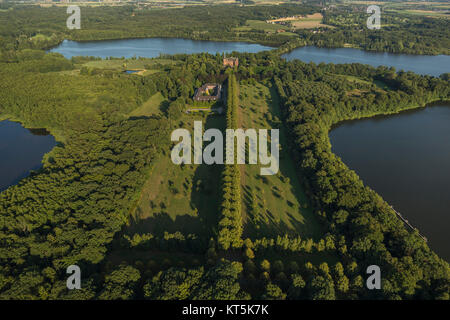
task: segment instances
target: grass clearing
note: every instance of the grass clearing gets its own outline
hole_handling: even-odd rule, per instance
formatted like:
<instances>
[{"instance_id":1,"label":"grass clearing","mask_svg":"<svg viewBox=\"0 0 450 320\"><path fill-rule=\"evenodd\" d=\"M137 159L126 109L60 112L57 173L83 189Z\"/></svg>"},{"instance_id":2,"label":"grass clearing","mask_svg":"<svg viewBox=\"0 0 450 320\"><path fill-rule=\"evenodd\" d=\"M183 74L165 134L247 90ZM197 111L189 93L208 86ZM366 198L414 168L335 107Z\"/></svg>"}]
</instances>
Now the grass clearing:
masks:
<instances>
[{"instance_id":1,"label":"grass clearing","mask_svg":"<svg viewBox=\"0 0 450 320\"><path fill-rule=\"evenodd\" d=\"M145 102L139 107L133 111L128 115L131 117L148 116L155 115L161 115L163 112L164 107L165 107L168 102L162 95L160 91L152 96Z\"/></svg>"},{"instance_id":2,"label":"grass clearing","mask_svg":"<svg viewBox=\"0 0 450 320\"><path fill-rule=\"evenodd\" d=\"M191 233L204 237L210 237L217 225L217 219L221 196L220 182L222 170L222 165L176 165L172 163L170 156L170 149L164 154L160 155L153 165L148 179L141 192L141 196L134 214L134 220L125 232L130 235L137 233L152 233L159 236L166 232L173 233L179 231L186 235ZM204 131L208 128L215 128L224 129L224 116L204 115L199 115L184 115L175 128L186 128L192 132L194 120L202 120L204 124Z\"/></svg>"},{"instance_id":3,"label":"grass clearing","mask_svg":"<svg viewBox=\"0 0 450 320\"><path fill-rule=\"evenodd\" d=\"M243 128L252 128L256 129L263 128L280 128L280 172L275 176L260 176L260 165L241 165L242 174L243 208L245 229L244 230L244 237L259 238L265 236L271 236L288 234L317 239L322 236L322 231L317 218L308 204L307 198L299 181L295 165L288 152L286 130L280 121L279 98L274 88L270 88L261 84L253 85L240 85L240 92L241 99L240 108Z\"/></svg>"}]
</instances>

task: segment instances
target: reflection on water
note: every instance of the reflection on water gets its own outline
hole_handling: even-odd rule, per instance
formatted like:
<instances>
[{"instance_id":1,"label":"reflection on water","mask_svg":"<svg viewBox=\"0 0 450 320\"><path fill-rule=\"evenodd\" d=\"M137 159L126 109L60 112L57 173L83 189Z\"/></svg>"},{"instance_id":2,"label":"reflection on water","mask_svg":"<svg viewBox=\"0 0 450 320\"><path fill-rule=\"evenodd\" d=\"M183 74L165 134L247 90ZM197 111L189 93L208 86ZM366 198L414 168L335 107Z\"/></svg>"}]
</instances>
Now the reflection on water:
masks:
<instances>
[{"instance_id":1,"label":"reflection on water","mask_svg":"<svg viewBox=\"0 0 450 320\"><path fill-rule=\"evenodd\" d=\"M409 111L396 115L344 122L330 132L330 136L333 152L340 156L346 165L357 172L365 184L376 190L379 194L427 237L429 245L443 258L450 262L450 238L449 234L450 220L450 105L445 105L441 103L428 108Z\"/></svg>"},{"instance_id":2,"label":"reflection on water","mask_svg":"<svg viewBox=\"0 0 450 320\"><path fill-rule=\"evenodd\" d=\"M382 65L390 67L395 67L397 71L403 70L406 71L412 71L419 74L437 76L443 73L450 72L450 56L446 55L431 56L421 55L413 55L373 52L369 52L352 48L338 48L334 49L313 47L312 45L295 49L289 53L282 55L288 60L299 59L305 62L342 64L345 63L355 63L368 64L372 66L377 67Z\"/></svg>"},{"instance_id":3,"label":"reflection on water","mask_svg":"<svg viewBox=\"0 0 450 320\"><path fill-rule=\"evenodd\" d=\"M54 137L50 135L48 131L44 129L25 129L18 123L10 121L0 121L0 191L4 190L8 187L17 183L29 174L30 170L36 170L40 168L42 159L45 153L49 152L56 144Z\"/></svg>"},{"instance_id":4,"label":"reflection on water","mask_svg":"<svg viewBox=\"0 0 450 320\"><path fill-rule=\"evenodd\" d=\"M57 47L49 51L61 53L68 58L75 56L92 56L105 58L108 57L121 57L130 58L134 56L152 58L157 57L161 54L188 54L206 52L213 54L218 53L229 53L234 51L239 52L247 52L254 53L266 50L271 50L272 48L258 44L241 42L202 41L173 38L145 38L143 39L132 39L101 41L79 42L65 40Z\"/></svg>"},{"instance_id":5,"label":"reflection on water","mask_svg":"<svg viewBox=\"0 0 450 320\"><path fill-rule=\"evenodd\" d=\"M44 128L35 128L33 129L28 129L31 134L39 136L46 136L50 135L50 132L48 131Z\"/></svg>"}]
</instances>

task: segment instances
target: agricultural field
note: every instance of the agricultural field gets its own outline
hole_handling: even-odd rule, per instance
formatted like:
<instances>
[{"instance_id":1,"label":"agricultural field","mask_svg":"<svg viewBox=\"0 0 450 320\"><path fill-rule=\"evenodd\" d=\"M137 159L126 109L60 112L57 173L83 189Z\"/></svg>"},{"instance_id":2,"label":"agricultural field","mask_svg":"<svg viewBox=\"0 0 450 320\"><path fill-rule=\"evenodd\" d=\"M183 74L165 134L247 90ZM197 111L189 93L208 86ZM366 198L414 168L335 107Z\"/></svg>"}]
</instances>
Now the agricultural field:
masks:
<instances>
[{"instance_id":1,"label":"agricultural field","mask_svg":"<svg viewBox=\"0 0 450 320\"><path fill-rule=\"evenodd\" d=\"M314 13L316 14L308 15L297 20L292 20L291 24L294 29L309 29L321 27L334 28L331 26L327 26L329 25L322 24L323 17L321 13Z\"/></svg>"},{"instance_id":2,"label":"agricultural field","mask_svg":"<svg viewBox=\"0 0 450 320\"><path fill-rule=\"evenodd\" d=\"M372 5L377 5L381 7L384 12L403 14L435 18L450 18L450 4L447 2L429 2L425 1L397 2L371 1L345 1L344 4Z\"/></svg>"},{"instance_id":3,"label":"agricultural field","mask_svg":"<svg viewBox=\"0 0 450 320\"><path fill-rule=\"evenodd\" d=\"M256 30L267 32L277 32L277 30L288 30L290 29L286 26L277 24L271 24L261 20L247 20L245 26L234 28L235 31L249 31L253 29Z\"/></svg>"},{"instance_id":4,"label":"agricultural field","mask_svg":"<svg viewBox=\"0 0 450 320\"><path fill-rule=\"evenodd\" d=\"M412 15L416 15L434 18L450 18L450 11L448 10L437 11L425 10L392 10L392 11L401 13L400 12Z\"/></svg>"},{"instance_id":5,"label":"agricultural field","mask_svg":"<svg viewBox=\"0 0 450 320\"><path fill-rule=\"evenodd\" d=\"M286 131L280 120L279 99L274 89L259 83L240 86L240 125L244 128L280 128L280 169L278 175L268 176L260 176L260 165L251 165L241 166L241 179L243 195L243 208L245 224L245 233L249 236L259 237L289 233L295 235L317 238L321 236L320 226L310 207L296 172L295 166L289 155L286 137Z\"/></svg>"},{"instance_id":6,"label":"agricultural field","mask_svg":"<svg viewBox=\"0 0 450 320\"><path fill-rule=\"evenodd\" d=\"M284 23L288 22L292 29L311 29L321 27L325 27L332 28L332 26L327 26L329 25L322 24L323 16L321 13L315 13L313 14L304 16L294 17L283 18L271 20L271 22L278 23Z\"/></svg>"},{"instance_id":7,"label":"agricultural field","mask_svg":"<svg viewBox=\"0 0 450 320\"><path fill-rule=\"evenodd\" d=\"M295 16L275 19L266 21L258 20L248 20L245 26L234 28L235 31L249 31L254 30L263 31L267 33L279 33L280 35L293 36L298 36L294 33L289 31L300 29L311 29L321 27L325 27L332 28L334 27L322 24L323 17L321 13L316 13L311 15L301 16Z\"/></svg>"}]
</instances>

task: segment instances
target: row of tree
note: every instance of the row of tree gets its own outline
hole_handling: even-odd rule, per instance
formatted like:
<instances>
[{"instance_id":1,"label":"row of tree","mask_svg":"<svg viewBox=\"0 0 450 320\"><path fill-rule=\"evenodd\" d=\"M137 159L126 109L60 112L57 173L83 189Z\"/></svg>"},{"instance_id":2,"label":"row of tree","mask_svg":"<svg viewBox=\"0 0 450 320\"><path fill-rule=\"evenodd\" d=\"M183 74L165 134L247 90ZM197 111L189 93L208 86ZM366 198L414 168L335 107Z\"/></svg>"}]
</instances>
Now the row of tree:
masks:
<instances>
[{"instance_id":1,"label":"row of tree","mask_svg":"<svg viewBox=\"0 0 450 320\"><path fill-rule=\"evenodd\" d=\"M217 239L220 249L227 250L231 248L240 248L242 245L242 237L243 228L242 224L241 201L240 170L235 160L233 165L228 164L224 166L222 179L223 197L221 207L221 214L219 224L218 238ZM227 94L227 104L226 121L228 129L237 129L238 123L237 123L239 100L238 85L234 73L230 72L228 79ZM227 153L234 152L230 150L226 150Z\"/></svg>"}]
</instances>

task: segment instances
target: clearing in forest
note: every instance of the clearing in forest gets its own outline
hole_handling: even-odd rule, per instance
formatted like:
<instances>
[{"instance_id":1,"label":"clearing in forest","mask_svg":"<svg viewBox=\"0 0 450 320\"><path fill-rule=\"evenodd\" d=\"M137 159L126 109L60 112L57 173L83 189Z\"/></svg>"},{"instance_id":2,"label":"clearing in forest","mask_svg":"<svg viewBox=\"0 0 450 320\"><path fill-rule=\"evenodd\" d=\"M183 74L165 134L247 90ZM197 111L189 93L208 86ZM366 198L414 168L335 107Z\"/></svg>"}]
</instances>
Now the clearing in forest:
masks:
<instances>
[{"instance_id":1,"label":"clearing in forest","mask_svg":"<svg viewBox=\"0 0 450 320\"><path fill-rule=\"evenodd\" d=\"M133 214L134 218L126 233L131 235L135 233L151 233L155 235L162 235L165 231L172 233L179 231L184 235L191 234L206 237L211 236L212 231L217 225L217 214L219 210L221 188L220 184L223 165L190 165L184 164L179 166L171 162L171 148L155 160L150 171L149 176L142 190L138 204ZM193 132L194 121L203 120L205 130L209 128L224 129L224 117L213 115L194 115L183 115L181 121L173 128L185 128Z\"/></svg>"},{"instance_id":2,"label":"clearing in forest","mask_svg":"<svg viewBox=\"0 0 450 320\"><path fill-rule=\"evenodd\" d=\"M308 205L307 199L299 180L294 162L290 157L287 146L286 131L280 119L279 98L274 87L270 88L261 84L240 85L240 93L239 124L244 128L265 129L278 128L280 132L280 169L277 175L269 176L260 175L260 165L241 165L241 176L243 203L243 215L245 226L244 237L258 238L266 236L282 235L286 234L299 235L303 238L320 238L322 234L318 219Z\"/></svg>"},{"instance_id":3,"label":"clearing in forest","mask_svg":"<svg viewBox=\"0 0 450 320\"><path fill-rule=\"evenodd\" d=\"M156 115L160 115L164 112L163 111L167 106L168 102L166 98L164 98L160 92L158 92L152 96L145 102L139 107L131 112L129 115L131 117L147 116Z\"/></svg>"}]
</instances>

